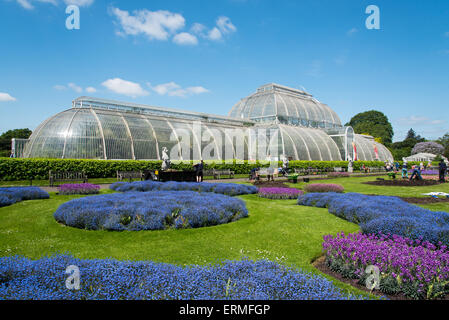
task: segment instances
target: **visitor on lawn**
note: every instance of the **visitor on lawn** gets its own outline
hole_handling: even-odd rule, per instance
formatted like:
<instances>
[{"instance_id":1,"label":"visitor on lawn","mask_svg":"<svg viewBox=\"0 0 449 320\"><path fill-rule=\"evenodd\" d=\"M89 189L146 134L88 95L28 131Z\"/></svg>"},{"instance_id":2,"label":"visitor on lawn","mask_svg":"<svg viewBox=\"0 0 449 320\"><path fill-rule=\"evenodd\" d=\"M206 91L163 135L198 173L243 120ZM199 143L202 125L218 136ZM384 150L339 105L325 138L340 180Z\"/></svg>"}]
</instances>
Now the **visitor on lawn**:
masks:
<instances>
[{"instance_id":1,"label":"visitor on lawn","mask_svg":"<svg viewBox=\"0 0 449 320\"><path fill-rule=\"evenodd\" d=\"M425 168L423 162L421 162L419 167L422 172Z\"/></svg>"},{"instance_id":2,"label":"visitor on lawn","mask_svg":"<svg viewBox=\"0 0 449 320\"><path fill-rule=\"evenodd\" d=\"M196 178L197 182L203 182L203 175L204 163L202 159L201 162L198 163L194 165L194 166L196 173Z\"/></svg>"},{"instance_id":3,"label":"visitor on lawn","mask_svg":"<svg viewBox=\"0 0 449 320\"><path fill-rule=\"evenodd\" d=\"M407 162L404 161L402 167L402 178L408 178L408 175Z\"/></svg>"},{"instance_id":4,"label":"visitor on lawn","mask_svg":"<svg viewBox=\"0 0 449 320\"><path fill-rule=\"evenodd\" d=\"M416 179L418 180L422 180L421 172L420 167L414 165L413 167L412 165L412 170L413 170L412 174L410 178L410 180Z\"/></svg>"},{"instance_id":5,"label":"visitor on lawn","mask_svg":"<svg viewBox=\"0 0 449 320\"><path fill-rule=\"evenodd\" d=\"M439 181L441 182L445 182L445 174L447 170L447 166L443 159L441 159L439 165Z\"/></svg>"}]
</instances>

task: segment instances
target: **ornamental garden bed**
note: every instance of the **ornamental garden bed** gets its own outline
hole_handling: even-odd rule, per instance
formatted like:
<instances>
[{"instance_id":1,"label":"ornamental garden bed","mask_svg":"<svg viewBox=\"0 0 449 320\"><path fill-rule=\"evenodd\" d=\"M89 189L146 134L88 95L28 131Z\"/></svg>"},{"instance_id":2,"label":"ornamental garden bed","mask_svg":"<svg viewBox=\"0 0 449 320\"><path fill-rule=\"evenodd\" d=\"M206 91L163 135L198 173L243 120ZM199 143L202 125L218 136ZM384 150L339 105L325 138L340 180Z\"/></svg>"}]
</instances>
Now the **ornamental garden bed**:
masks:
<instances>
[{"instance_id":1,"label":"ornamental garden bed","mask_svg":"<svg viewBox=\"0 0 449 320\"><path fill-rule=\"evenodd\" d=\"M362 182L365 184L381 186L403 186L407 187L426 186L437 185L441 183L439 181L431 180L424 180L426 179L420 180L398 179L394 179L392 180L381 180Z\"/></svg>"},{"instance_id":2,"label":"ornamental garden bed","mask_svg":"<svg viewBox=\"0 0 449 320\"><path fill-rule=\"evenodd\" d=\"M60 223L77 228L91 230L130 231L198 228L233 222L249 215L244 200L220 194L190 191L154 191L152 192L127 192L85 197L68 201L60 206L54 214L54 218Z\"/></svg>"},{"instance_id":3,"label":"ornamental garden bed","mask_svg":"<svg viewBox=\"0 0 449 320\"><path fill-rule=\"evenodd\" d=\"M49 194L45 191L37 187L5 187L7 188L2 187L0 190L0 207L8 206L22 201L28 200L47 199L49 198Z\"/></svg>"},{"instance_id":4,"label":"ornamental garden bed","mask_svg":"<svg viewBox=\"0 0 449 320\"><path fill-rule=\"evenodd\" d=\"M264 181L261 180L253 182L253 185L258 187L259 188L290 188L285 182L277 181Z\"/></svg>"},{"instance_id":5,"label":"ornamental garden bed","mask_svg":"<svg viewBox=\"0 0 449 320\"><path fill-rule=\"evenodd\" d=\"M67 256L57 255L52 257L33 260L21 257L0 257L1 274L0 299L29 300L228 300L343 300L366 299L365 297L351 295L336 287L333 283L322 276L299 270L266 260L252 261L248 260L236 261L226 261L217 265L190 265L183 267L175 265L148 261L120 261L109 259L83 260ZM79 268L81 274L79 290L66 290L66 268L71 265Z\"/></svg>"},{"instance_id":6,"label":"ornamental garden bed","mask_svg":"<svg viewBox=\"0 0 449 320\"><path fill-rule=\"evenodd\" d=\"M121 182L117 182L111 185L109 189L120 192L136 192L159 191L191 191L216 193L231 196L250 194L254 194L258 192L258 187L243 184L225 183L211 183L203 182L199 183L195 182L179 182L171 181L167 182L147 181L137 181L129 183Z\"/></svg>"},{"instance_id":7,"label":"ornamental garden bed","mask_svg":"<svg viewBox=\"0 0 449 320\"><path fill-rule=\"evenodd\" d=\"M370 235L358 233L346 235L342 232L334 236L329 235L324 237L323 248L325 255L324 259L316 263L323 271L340 274L339 278L353 285L357 284L363 286L370 275L366 270L375 266L378 270L378 289L377 294L385 294L394 299L447 299L449 292L448 280L449 276L449 251L445 245L435 245L427 241L415 240L395 235Z\"/></svg>"}]
</instances>

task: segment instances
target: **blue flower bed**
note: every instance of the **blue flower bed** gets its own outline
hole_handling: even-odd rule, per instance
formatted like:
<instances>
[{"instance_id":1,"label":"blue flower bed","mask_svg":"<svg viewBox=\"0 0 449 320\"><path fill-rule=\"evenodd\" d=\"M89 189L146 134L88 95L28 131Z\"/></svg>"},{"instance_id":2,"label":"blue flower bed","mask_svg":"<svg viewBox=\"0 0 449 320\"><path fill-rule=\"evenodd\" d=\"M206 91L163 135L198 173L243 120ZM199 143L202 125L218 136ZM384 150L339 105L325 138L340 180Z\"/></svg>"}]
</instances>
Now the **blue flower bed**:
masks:
<instances>
[{"instance_id":1,"label":"blue flower bed","mask_svg":"<svg viewBox=\"0 0 449 320\"><path fill-rule=\"evenodd\" d=\"M123 182L118 182L111 185L110 189L121 192L131 192L136 191L143 192L160 190L163 191L186 191L209 192L217 193L232 196L248 194L256 194L258 191L258 187L241 184L225 183L209 183L201 182L203 183L189 182L178 182L172 181L168 182L148 181L138 181L129 183Z\"/></svg>"},{"instance_id":2,"label":"blue flower bed","mask_svg":"<svg viewBox=\"0 0 449 320\"><path fill-rule=\"evenodd\" d=\"M388 234L427 241L438 245L440 244L449 245L449 213L445 212L434 212L408 203L396 197L388 196L371 196L355 193L337 194L339 193L309 193L298 197L298 204L300 205L320 207L323 208L327 207L330 213L349 221L360 225L363 233L367 234L388 235Z\"/></svg>"},{"instance_id":3,"label":"blue flower bed","mask_svg":"<svg viewBox=\"0 0 449 320\"><path fill-rule=\"evenodd\" d=\"M255 262L246 260L240 261L227 261L220 265L194 266L181 267L174 265L146 261L126 262L108 259L82 260L68 256L59 255L34 261L21 257L0 257L0 299L35 300L62 300L73 299L102 300L108 299L115 300L121 299L132 300L150 299L165 300L170 299L185 300L223 300L227 299L240 300L292 299L297 300L311 299L330 300L363 299L363 297L347 295L328 280L321 276L303 272L264 260ZM66 289L66 281L69 275L64 273L69 265L76 265L80 271L80 290L70 290Z\"/></svg>"},{"instance_id":4,"label":"blue flower bed","mask_svg":"<svg viewBox=\"0 0 449 320\"><path fill-rule=\"evenodd\" d=\"M0 207L8 206L18 202L26 200L45 199L49 199L49 194L45 191L37 187L9 187L5 188L1 187L0 190Z\"/></svg>"},{"instance_id":5,"label":"blue flower bed","mask_svg":"<svg viewBox=\"0 0 449 320\"><path fill-rule=\"evenodd\" d=\"M133 231L148 230L160 230L172 228L196 228L217 225L235 221L248 215L245 203L240 199L213 193L200 193L192 191L179 192L175 191L156 191L152 192L134 192L110 194L86 197L69 201L61 205L54 214L54 218L59 222L73 227L91 230L98 230L102 229L118 231L129 230Z\"/></svg>"}]
</instances>

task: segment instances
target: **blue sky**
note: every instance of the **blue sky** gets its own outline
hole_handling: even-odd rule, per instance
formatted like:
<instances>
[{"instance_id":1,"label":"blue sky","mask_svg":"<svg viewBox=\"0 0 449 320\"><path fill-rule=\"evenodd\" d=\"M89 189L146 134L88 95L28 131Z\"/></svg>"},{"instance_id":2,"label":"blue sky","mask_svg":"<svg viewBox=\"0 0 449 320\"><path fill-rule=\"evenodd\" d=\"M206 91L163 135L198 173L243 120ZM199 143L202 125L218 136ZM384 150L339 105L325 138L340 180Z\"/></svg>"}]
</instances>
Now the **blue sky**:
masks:
<instances>
[{"instance_id":1,"label":"blue sky","mask_svg":"<svg viewBox=\"0 0 449 320\"><path fill-rule=\"evenodd\" d=\"M70 107L74 98L84 95L225 115L238 100L254 92L260 85L271 82L305 89L337 112L344 123L358 112L374 109L384 112L393 124L396 141L402 140L410 126L426 138L437 138L449 130L449 0L420 1L388 0L355 1L351 0L298 0L294 1L242 0L139 1L63 0L0 0L0 132L16 128L28 127L32 130L45 119ZM80 9L80 30L66 29L67 4L77 4ZM380 8L380 30L368 30L364 23L369 15L364 11L369 4Z\"/></svg>"}]
</instances>

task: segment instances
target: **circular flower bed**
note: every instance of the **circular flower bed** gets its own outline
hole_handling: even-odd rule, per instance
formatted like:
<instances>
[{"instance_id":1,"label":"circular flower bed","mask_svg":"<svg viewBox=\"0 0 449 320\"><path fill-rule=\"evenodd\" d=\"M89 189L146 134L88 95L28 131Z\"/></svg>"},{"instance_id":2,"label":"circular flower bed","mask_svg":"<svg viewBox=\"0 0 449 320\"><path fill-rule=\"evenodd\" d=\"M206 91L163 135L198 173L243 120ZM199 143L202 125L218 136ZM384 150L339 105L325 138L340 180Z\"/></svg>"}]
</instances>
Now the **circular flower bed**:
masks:
<instances>
[{"instance_id":1,"label":"circular flower bed","mask_svg":"<svg viewBox=\"0 0 449 320\"><path fill-rule=\"evenodd\" d=\"M88 183L83 183L81 184L64 184L59 186L58 189L58 193L61 195L70 195L79 194L83 195L94 194L98 194L101 186Z\"/></svg>"},{"instance_id":2,"label":"circular flower bed","mask_svg":"<svg viewBox=\"0 0 449 320\"><path fill-rule=\"evenodd\" d=\"M118 182L111 185L110 189L120 192L131 192L136 191L143 192L160 190L163 191L185 191L212 192L232 196L248 194L254 194L258 192L258 187L243 184L225 183L210 183L182 182L168 181L170 182L147 181L137 181L129 183L123 182Z\"/></svg>"},{"instance_id":3,"label":"circular flower bed","mask_svg":"<svg viewBox=\"0 0 449 320\"><path fill-rule=\"evenodd\" d=\"M300 194L301 196L304 192L301 190L293 188L260 188L259 191L259 196L264 198L273 199L297 199Z\"/></svg>"},{"instance_id":4,"label":"circular flower bed","mask_svg":"<svg viewBox=\"0 0 449 320\"><path fill-rule=\"evenodd\" d=\"M129 230L133 231L146 230L160 230L172 228L196 228L217 225L232 222L249 215L245 205L242 200L223 195L211 193L201 193L190 191L179 192L175 191L155 191L153 192L132 192L121 194L111 194L87 197L69 201L61 205L54 214L54 218L59 222L72 227L91 230L111 230L118 231Z\"/></svg>"},{"instance_id":5,"label":"circular flower bed","mask_svg":"<svg viewBox=\"0 0 449 320\"><path fill-rule=\"evenodd\" d=\"M316 184L312 184L306 185L303 190L309 193L317 193L330 192L343 193L344 191L344 187L340 185L336 184L323 184L320 183Z\"/></svg>"}]
</instances>

